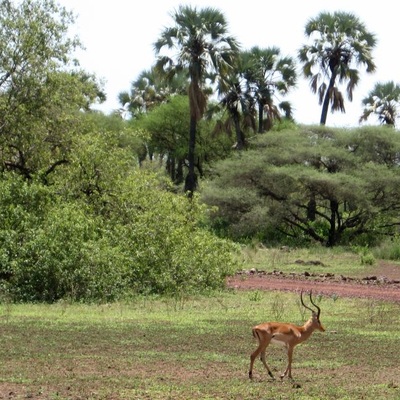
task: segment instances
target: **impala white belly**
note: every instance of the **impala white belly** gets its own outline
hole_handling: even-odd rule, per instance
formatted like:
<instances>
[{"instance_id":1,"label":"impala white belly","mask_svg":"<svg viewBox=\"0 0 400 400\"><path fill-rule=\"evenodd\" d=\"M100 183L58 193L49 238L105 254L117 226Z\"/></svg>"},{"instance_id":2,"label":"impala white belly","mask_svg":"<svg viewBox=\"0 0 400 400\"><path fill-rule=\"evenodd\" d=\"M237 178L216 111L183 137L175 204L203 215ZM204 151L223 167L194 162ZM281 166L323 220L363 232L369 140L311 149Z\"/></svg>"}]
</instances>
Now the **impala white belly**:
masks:
<instances>
[{"instance_id":1,"label":"impala white belly","mask_svg":"<svg viewBox=\"0 0 400 400\"><path fill-rule=\"evenodd\" d=\"M282 346L286 346L286 342L273 338L271 339L271 343L276 344Z\"/></svg>"}]
</instances>

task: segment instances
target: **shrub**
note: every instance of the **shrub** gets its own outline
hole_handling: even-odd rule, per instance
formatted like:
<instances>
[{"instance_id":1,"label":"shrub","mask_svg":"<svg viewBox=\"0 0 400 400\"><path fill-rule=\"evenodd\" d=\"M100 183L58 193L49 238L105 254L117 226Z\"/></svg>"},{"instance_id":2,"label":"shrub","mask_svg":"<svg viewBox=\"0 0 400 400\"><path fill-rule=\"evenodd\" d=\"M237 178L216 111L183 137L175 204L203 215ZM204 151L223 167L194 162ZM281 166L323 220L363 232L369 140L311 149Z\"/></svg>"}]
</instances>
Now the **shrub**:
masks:
<instances>
[{"instance_id":1,"label":"shrub","mask_svg":"<svg viewBox=\"0 0 400 400\"><path fill-rule=\"evenodd\" d=\"M118 294L117 288L121 288L121 266L119 261L120 257L107 243L107 238L103 238L102 222L91 215L82 204L61 204L50 209L40 225L35 227L20 250L19 255L14 265L14 293L18 299L25 301L44 301L51 302L67 297L76 300L86 299L97 300L113 300Z\"/></svg>"},{"instance_id":2,"label":"shrub","mask_svg":"<svg viewBox=\"0 0 400 400\"><path fill-rule=\"evenodd\" d=\"M197 198L190 200L184 196L174 194L165 189L166 183L153 174L138 171L115 182L113 194L109 192L101 196L95 206L89 201L69 199L63 193L63 199L58 198L50 189L34 183L0 181L3 187L0 217L2 223L0 233L0 277L2 290L12 294L15 300L53 302L63 298L87 301L112 301L133 292L167 294L189 293L223 287L227 275L235 271L235 252L237 248L232 242L220 239L201 227L206 209L198 203Z\"/></svg>"},{"instance_id":3,"label":"shrub","mask_svg":"<svg viewBox=\"0 0 400 400\"><path fill-rule=\"evenodd\" d=\"M116 225L113 237L117 238L130 260L130 272L133 286L140 292L163 293L175 294L179 292L191 292L219 288L224 285L225 277L236 270L235 253L238 249L232 242L218 238L200 226L206 211L198 202L197 198L190 200L184 196L157 189L156 181L150 179L151 183L146 187L144 196L142 185L132 181L126 184L136 186L136 191L129 191L132 196L119 198L124 204L125 212L122 216L125 223ZM122 206L114 206L115 211Z\"/></svg>"}]
</instances>

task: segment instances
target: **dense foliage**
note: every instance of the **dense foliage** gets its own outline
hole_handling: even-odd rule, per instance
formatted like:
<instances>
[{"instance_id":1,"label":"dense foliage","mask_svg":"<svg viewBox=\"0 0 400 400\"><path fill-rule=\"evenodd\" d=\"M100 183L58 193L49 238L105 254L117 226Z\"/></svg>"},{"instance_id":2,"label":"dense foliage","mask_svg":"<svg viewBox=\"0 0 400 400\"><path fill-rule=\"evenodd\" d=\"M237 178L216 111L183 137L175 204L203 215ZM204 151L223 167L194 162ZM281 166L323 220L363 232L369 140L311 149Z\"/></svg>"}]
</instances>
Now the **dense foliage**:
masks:
<instances>
[{"instance_id":1,"label":"dense foliage","mask_svg":"<svg viewBox=\"0 0 400 400\"><path fill-rule=\"evenodd\" d=\"M147 133L143 136L144 150L141 156L143 160L147 159L156 160L163 165L173 182L179 187L184 179L184 170L186 163L189 126L189 101L187 96L175 95L167 102L162 104L138 118L129 122L130 126L136 131L140 130ZM209 121L202 119L197 126L196 153L195 164L201 179L207 175L214 162L229 155L234 141L229 135L214 131L214 121Z\"/></svg>"},{"instance_id":2,"label":"dense foliage","mask_svg":"<svg viewBox=\"0 0 400 400\"><path fill-rule=\"evenodd\" d=\"M62 298L107 301L137 293L167 293L173 295L223 287L225 276L235 270L234 245L228 241L216 238L199 226L205 211L194 198L190 203L186 197L176 195L160 187L160 180L152 173L134 170L131 173L113 181L113 189L104 191L93 205L81 198L61 199L57 188L50 188L40 183L29 183L15 176L3 176L0 182L1 189L0 214L0 289L8 293L16 300L31 301L55 301Z\"/></svg>"},{"instance_id":3,"label":"dense foliage","mask_svg":"<svg viewBox=\"0 0 400 400\"><path fill-rule=\"evenodd\" d=\"M320 127L299 127L263 136L254 141L252 149L228 160L221 162L216 170L216 177L204 191L203 198L207 203L218 207L212 220L215 228L236 239L258 235L265 240L278 242L290 238L297 241L312 240L330 246L353 243L373 244L384 235L394 235L399 224L400 192L399 159L400 155L400 135L390 128L362 128L351 130L327 129Z\"/></svg>"},{"instance_id":4,"label":"dense foliage","mask_svg":"<svg viewBox=\"0 0 400 400\"><path fill-rule=\"evenodd\" d=\"M190 202L184 195L177 195L168 178L159 171L159 161L138 167L151 137L145 130L136 128L116 116L106 116L91 111L91 104L104 99L100 84L94 76L78 69L72 56L80 41L68 36L69 25L74 22L73 15L51 0L41 1L24 0L16 5L6 0L0 2L0 284L0 293L21 301L55 301L63 299L107 301L137 293L167 293L172 295L217 288L223 285L225 276L234 270L236 245L220 239L202 228L206 210L195 197Z\"/></svg>"},{"instance_id":5,"label":"dense foliage","mask_svg":"<svg viewBox=\"0 0 400 400\"><path fill-rule=\"evenodd\" d=\"M73 58L74 51L80 44L77 38L70 38L68 34L69 27L74 21L74 16L51 0L45 2L26 0L17 5L3 0L0 5L0 168L9 171L16 171L27 179L32 179L34 175L40 175L45 180L58 166L68 162L68 153L72 135L79 133L79 111L88 109L93 102L104 100L104 95L95 77L76 67Z\"/></svg>"}]
</instances>

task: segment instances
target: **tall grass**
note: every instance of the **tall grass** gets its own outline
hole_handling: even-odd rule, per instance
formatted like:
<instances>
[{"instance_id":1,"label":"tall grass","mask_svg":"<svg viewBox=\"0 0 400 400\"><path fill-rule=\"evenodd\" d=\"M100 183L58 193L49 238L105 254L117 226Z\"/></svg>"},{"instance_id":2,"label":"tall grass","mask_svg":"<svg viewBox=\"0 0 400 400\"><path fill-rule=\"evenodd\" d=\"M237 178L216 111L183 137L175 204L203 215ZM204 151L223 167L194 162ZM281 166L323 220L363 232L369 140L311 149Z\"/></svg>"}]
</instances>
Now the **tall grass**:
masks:
<instances>
[{"instance_id":1,"label":"tall grass","mask_svg":"<svg viewBox=\"0 0 400 400\"><path fill-rule=\"evenodd\" d=\"M388 240L381 243L379 247L375 248L373 251L375 256L382 259L400 261L400 238L397 237L392 240Z\"/></svg>"}]
</instances>

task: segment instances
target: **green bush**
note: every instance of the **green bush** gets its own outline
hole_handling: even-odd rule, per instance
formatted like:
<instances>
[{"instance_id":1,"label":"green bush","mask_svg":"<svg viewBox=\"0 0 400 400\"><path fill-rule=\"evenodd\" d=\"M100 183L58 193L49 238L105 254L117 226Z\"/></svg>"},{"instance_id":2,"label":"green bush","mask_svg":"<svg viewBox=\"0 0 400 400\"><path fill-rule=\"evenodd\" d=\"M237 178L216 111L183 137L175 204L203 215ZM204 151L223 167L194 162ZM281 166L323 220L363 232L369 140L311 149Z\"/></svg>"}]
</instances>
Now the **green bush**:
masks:
<instances>
[{"instance_id":1,"label":"green bush","mask_svg":"<svg viewBox=\"0 0 400 400\"><path fill-rule=\"evenodd\" d=\"M55 191L36 183L26 183L20 180L0 180L1 191L0 216L1 227L0 234L0 289L7 292L19 301L39 301L52 302L65 298L84 301L111 301L135 293L181 294L219 288L224 285L225 277L236 270L235 252L237 248L232 242L218 238L202 227L206 209L199 204L196 198L190 200L184 196L174 194L165 189L166 182L154 174L138 171L114 181L113 192L106 192L98 197L95 208L90 200L67 198L64 192L62 199L56 196Z\"/></svg>"},{"instance_id":2,"label":"green bush","mask_svg":"<svg viewBox=\"0 0 400 400\"><path fill-rule=\"evenodd\" d=\"M0 177L0 282L3 290L15 289L15 279L20 267L20 263L24 260L24 253L27 244L36 233L36 229L41 223L43 217L46 213L49 206L53 202L51 193L46 187L33 183L29 184L17 175L10 174Z\"/></svg>"},{"instance_id":3,"label":"green bush","mask_svg":"<svg viewBox=\"0 0 400 400\"><path fill-rule=\"evenodd\" d=\"M43 220L40 227L36 228L21 250L16 264L14 280L16 293L18 298L24 301L46 301L51 302L64 298L70 298L76 300L100 300L109 301L115 299L126 286L121 281L122 271L121 258L117 251L109 244L100 219L92 217L82 204L62 204L51 209Z\"/></svg>"},{"instance_id":4,"label":"green bush","mask_svg":"<svg viewBox=\"0 0 400 400\"><path fill-rule=\"evenodd\" d=\"M219 288L224 285L225 277L236 270L235 253L239 248L231 242L218 238L200 226L207 210L199 204L196 198L189 200L185 196L177 195L165 190L160 190L154 177L145 177L141 174L130 181L125 181L125 185L135 187L136 190L127 189L128 196L119 197L112 209L119 214L113 221L120 219L120 223L115 226L114 238L118 238L120 245L124 248L124 252L130 260L130 273L133 287L139 292L152 293L167 293L171 294ZM123 205L124 214L119 212Z\"/></svg>"}]
</instances>

